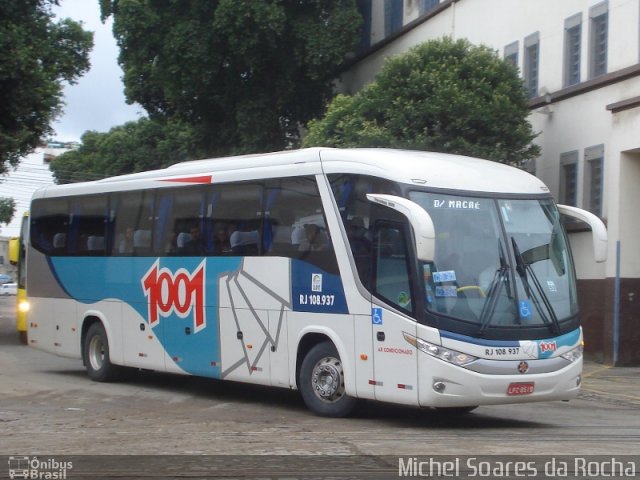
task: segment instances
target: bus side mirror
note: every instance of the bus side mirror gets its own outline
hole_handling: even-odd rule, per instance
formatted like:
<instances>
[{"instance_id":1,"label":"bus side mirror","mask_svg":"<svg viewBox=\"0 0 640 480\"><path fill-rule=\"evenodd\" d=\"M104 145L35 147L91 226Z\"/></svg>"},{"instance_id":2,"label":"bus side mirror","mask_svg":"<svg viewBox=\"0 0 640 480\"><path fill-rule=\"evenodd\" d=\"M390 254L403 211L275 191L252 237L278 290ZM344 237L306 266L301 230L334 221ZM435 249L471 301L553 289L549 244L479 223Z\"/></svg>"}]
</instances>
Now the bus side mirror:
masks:
<instances>
[{"instance_id":1,"label":"bus side mirror","mask_svg":"<svg viewBox=\"0 0 640 480\"><path fill-rule=\"evenodd\" d=\"M587 223L590 227L592 231L592 235L595 261L599 263L607 261L607 252L608 236L606 228L603 222L595 215L585 210L576 207L564 205L556 205L561 215L565 215L583 222Z\"/></svg>"},{"instance_id":2,"label":"bus side mirror","mask_svg":"<svg viewBox=\"0 0 640 480\"><path fill-rule=\"evenodd\" d=\"M415 245L418 259L422 261L433 261L435 253L435 230L433 222L429 214L422 207L408 199L396 196L384 194L367 194L367 199L372 202L382 205L397 211L406 217L409 221L413 229Z\"/></svg>"}]
</instances>

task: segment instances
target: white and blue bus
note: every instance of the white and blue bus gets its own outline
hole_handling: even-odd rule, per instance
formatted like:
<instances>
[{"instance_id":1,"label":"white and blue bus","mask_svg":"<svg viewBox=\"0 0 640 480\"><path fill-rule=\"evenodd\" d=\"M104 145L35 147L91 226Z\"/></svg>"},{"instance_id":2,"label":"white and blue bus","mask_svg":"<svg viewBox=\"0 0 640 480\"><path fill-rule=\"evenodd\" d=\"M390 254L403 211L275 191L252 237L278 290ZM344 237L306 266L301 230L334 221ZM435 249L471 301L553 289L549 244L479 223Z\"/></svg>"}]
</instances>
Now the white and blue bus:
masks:
<instances>
[{"instance_id":1,"label":"white and blue bus","mask_svg":"<svg viewBox=\"0 0 640 480\"><path fill-rule=\"evenodd\" d=\"M298 389L308 407L318 415L347 416L359 398L419 406L469 410L479 405L572 399L580 389L582 365L582 341L573 260L560 219L561 213L586 221L592 228L595 261L605 260L607 236L603 223L589 212L555 204L546 186L533 175L498 163L452 155L380 149L319 149L186 162L164 169L78 184L48 187L38 191L32 201L27 281L31 303L28 337L31 346L64 356L82 359L91 380L114 381L124 366Z\"/></svg>"}]
</instances>

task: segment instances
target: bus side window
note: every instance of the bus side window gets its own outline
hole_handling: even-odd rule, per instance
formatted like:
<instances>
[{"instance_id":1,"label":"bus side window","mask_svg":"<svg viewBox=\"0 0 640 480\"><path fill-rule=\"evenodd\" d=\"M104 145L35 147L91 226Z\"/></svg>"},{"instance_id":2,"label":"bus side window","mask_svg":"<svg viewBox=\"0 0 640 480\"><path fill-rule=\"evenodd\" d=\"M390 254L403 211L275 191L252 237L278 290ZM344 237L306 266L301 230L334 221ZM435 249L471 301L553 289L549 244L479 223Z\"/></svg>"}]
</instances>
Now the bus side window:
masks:
<instances>
[{"instance_id":1,"label":"bus side window","mask_svg":"<svg viewBox=\"0 0 640 480\"><path fill-rule=\"evenodd\" d=\"M310 176L300 176L291 178L272 180L268 183L265 197L264 250L268 255L281 256L302 260L318 267L329 273L338 273L337 262L327 226L322 203L315 178Z\"/></svg>"},{"instance_id":2,"label":"bus side window","mask_svg":"<svg viewBox=\"0 0 640 480\"><path fill-rule=\"evenodd\" d=\"M67 212L68 208L68 203L66 199L40 199L33 202L32 206L30 235L32 245L40 252L56 256L67 254L67 238L69 229L70 217Z\"/></svg>"},{"instance_id":3,"label":"bus side window","mask_svg":"<svg viewBox=\"0 0 640 480\"><path fill-rule=\"evenodd\" d=\"M112 207L113 212L111 220L115 242L111 254L122 256L129 256L133 255L142 256L151 254L151 247L154 195L154 191L132 191L112 195Z\"/></svg>"},{"instance_id":4,"label":"bus side window","mask_svg":"<svg viewBox=\"0 0 640 480\"><path fill-rule=\"evenodd\" d=\"M100 195L85 196L75 197L71 202L71 208L72 216L67 241L68 253L77 256L103 256L105 253L105 237L107 225L109 224L108 211L108 196Z\"/></svg>"},{"instance_id":5,"label":"bus side window","mask_svg":"<svg viewBox=\"0 0 640 480\"><path fill-rule=\"evenodd\" d=\"M264 188L262 182L255 182L251 181L214 185L209 193L207 207L207 227L205 231L205 241L208 255L224 255L257 256L262 255L262 204Z\"/></svg>"},{"instance_id":6,"label":"bus side window","mask_svg":"<svg viewBox=\"0 0 640 480\"><path fill-rule=\"evenodd\" d=\"M209 230L208 226L209 220L205 218L207 191L199 186L188 186L177 188L165 189L158 191L156 204L154 228L153 251L157 255L203 256L208 250L205 236Z\"/></svg>"},{"instance_id":7,"label":"bus side window","mask_svg":"<svg viewBox=\"0 0 640 480\"><path fill-rule=\"evenodd\" d=\"M366 193L383 193L396 195L400 194L399 186L388 180L363 175L347 174L330 174L329 178L333 194L342 219L349 244L360 280L367 290L371 290L371 273L373 238L371 227L373 222L372 209L372 204L366 197Z\"/></svg>"}]
</instances>

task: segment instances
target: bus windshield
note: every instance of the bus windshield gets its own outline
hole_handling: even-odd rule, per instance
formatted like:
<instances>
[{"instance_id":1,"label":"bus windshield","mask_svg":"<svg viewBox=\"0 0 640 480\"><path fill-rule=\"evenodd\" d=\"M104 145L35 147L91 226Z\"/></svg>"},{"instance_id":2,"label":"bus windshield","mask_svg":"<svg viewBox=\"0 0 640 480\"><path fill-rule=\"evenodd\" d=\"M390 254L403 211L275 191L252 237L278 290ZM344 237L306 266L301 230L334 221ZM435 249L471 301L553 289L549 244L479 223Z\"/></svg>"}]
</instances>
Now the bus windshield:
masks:
<instances>
[{"instance_id":1,"label":"bus windshield","mask_svg":"<svg viewBox=\"0 0 640 480\"><path fill-rule=\"evenodd\" d=\"M563 328L563 321L574 318L578 311L573 264L556 207L550 198L534 199L501 199L451 195L413 191L409 198L424 208L432 217L436 234L436 245L434 259L424 265L426 306L428 313L449 318L454 330L478 336L492 336L491 331L507 329L517 335L525 329L534 329L542 335L558 334L570 327Z\"/></svg>"}]
</instances>

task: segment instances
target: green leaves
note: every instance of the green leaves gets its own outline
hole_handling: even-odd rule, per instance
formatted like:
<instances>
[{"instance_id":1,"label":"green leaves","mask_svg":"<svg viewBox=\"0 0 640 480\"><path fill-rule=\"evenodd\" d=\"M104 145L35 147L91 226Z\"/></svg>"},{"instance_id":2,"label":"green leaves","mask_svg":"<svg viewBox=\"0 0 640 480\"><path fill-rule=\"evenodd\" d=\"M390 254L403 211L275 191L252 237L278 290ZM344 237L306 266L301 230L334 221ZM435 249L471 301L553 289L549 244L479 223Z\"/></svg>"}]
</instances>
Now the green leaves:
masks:
<instances>
[{"instance_id":1,"label":"green leaves","mask_svg":"<svg viewBox=\"0 0 640 480\"><path fill-rule=\"evenodd\" d=\"M121 50L119 60L124 72L125 93L129 102L139 102L154 119L176 119L191 124L201 141L200 148L209 153L241 153L281 149L296 144L299 136L299 125L318 115L332 92L332 82L347 53L354 51L361 22L354 0L202 0L198 1L168 0L157 2L134 0L101 0L102 17L113 15L115 35Z\"/></svg>"},{"instance_id":2,"label":"green leaves","mask_svg":"<svg viewBox=\"0 0 640 480\"><path fill-rule=\"evenodd\" d=\"M346 54L354 49L361 20L353 0L162 0L100 0L102 19L114 16L113 30L120 49L119 61L124 71L125 94L129 102L139 102L146 110L150 118L116 127L105 133L85 132L80 149L60 155L51 166L58 183L81 181L157 168L186 159L282 149L298 144L299 126L320 113L324 104L331 96L333 79Z\"/></svg>"},{"instance_id":3,"label":"green leaves","mask_svg":"<svg viewBox=\"0 0 640 480\"><path fill-rule=\"evenodd\" d=\"M174 121L166 123L146 118L112 128L109 132L101 133L90 131L85 132L82 137L82 145L76 150L65 153L56 158L50 167L58 184L100 179L105 177L159 168L182 161L192 159L200 153L195 146L197 142L192 129L188 125Z\"/></svg>"},{"instance_id":4,"label":"green leaves","mask_svg":"<svg viewBox=\"0 0 640 480\"><path fill-rule=\"evenodd\" d=\"M6 226L10 223L15 213L16 206L13 198L4 197L0 197L0 224L4 223Z\"/></svg>"},{"instance_id":5,"label":"green leaves","mask_svg":"<svg viewBox=\"0 0 640 480\"><path fill-rule=\"evenodd\" d=\"M516 165L539 154L539 148L531 143L535 136L527 119L529 113L526 94L516 70L487 47L471 45L468 41L444 38L419 45L405 54L389 58L373 82L352 97L338 96L331 103L324 118L310 122L308 135L302 143L306 146L320 145L350 147L359 146L404 148L470 155Z\"/></svg>"},{"instance_id":6,"label":"green leaves","mask_svg":"<svg viewBox=\"0 0 640 480\"><path fill-rule=\"evenodd\" d=\"M62 81L72 83L89 68L88 54L93 45L93 34L82 29L80 24L69 19L54 22L50 7L56 0L34 0L24 1L0 0L0 173L6 172L8 165L16 165L21 157L33 150L42 139L51 133L51 123L61 110L62 102Z\"/></svg>"}]
</instances>

